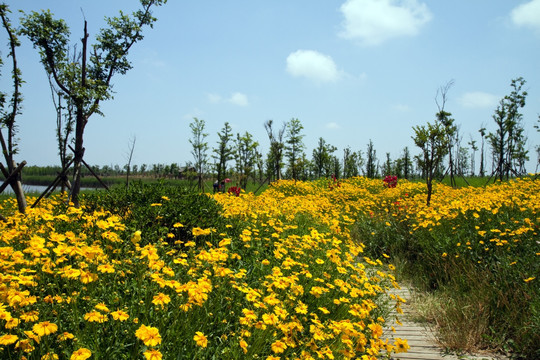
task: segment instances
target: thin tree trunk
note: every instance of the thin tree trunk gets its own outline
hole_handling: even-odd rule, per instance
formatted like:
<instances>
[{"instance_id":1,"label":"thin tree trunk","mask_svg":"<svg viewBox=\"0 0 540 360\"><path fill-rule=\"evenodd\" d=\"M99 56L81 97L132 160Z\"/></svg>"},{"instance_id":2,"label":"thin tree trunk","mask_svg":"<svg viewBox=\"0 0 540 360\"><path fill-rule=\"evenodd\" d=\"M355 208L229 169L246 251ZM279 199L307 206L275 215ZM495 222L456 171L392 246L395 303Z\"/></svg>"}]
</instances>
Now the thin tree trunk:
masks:
<instances>
[{"instance_id":1,"label":"thin tree trunk","mask_svg":"<svg viewBox=\"0 0 540 360\"><path fill-rule=\"evenodd\" d=\"M19 171L17 175L17 180L13 181L12 183L12 187L15 193L17 200L19 211L19 212L24 213L27 206L27 204L21 181L21 172ZM16 165L14 161L13 164L13 168L16 168Z\"/></svg>"},{"instance_id":2,"label":"thin tree trunk","mask_svg":"<svg viewBox=\"0 0 540 360\"><path fill-rule=\"evenodd\" d=\"M82 162L84 154L83 141L83 136L85 123L85 119L83 113L83 104L77 104L76 128L75 135L74 164L73 185L71 191L70 199L73 203L75 207L79 207L79 195L81 184L81 172Z\"/></svg>"}]
</instances>

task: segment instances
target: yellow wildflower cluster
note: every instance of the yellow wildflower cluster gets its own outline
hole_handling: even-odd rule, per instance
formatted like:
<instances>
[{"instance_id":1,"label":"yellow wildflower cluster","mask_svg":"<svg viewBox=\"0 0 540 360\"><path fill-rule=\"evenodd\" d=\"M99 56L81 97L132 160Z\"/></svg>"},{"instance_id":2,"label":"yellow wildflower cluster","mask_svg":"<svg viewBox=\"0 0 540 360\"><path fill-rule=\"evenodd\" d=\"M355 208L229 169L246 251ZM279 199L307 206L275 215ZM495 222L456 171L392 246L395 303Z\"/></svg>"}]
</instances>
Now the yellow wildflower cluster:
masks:
<instances>
[{"instance_id":1,"label":"yellow wildflower cluster","mask_svg":"<svg viewBox=\"0 0 540 360\"><path fill-rule=\"evenodd\" d=\"M440 184L435 184L433 201L429 207L424 204L424 194L419 192L416 184L406 182L397 188L384 194L380 202L386 210L386 217L391 217L392 223L406 226L413 235L429 232L436 238L442 238L443 234L453 242L439 245L448 251L441 251L438 255L442 257L464 257L478 263L501 262L501 258L510 265L522 262L524 266L530 261L538 263L538 242L540 218L540 182L527 178L500 183L496 183L485 187L465 187L456 189ZM532 274L536 274L535 269L528 267ZM524 277L523 280L532 280Z\"/></svg>"},{"instance_id":2,"label":"yellow wildflower cluster","mask_svg":"<svg viewBox=\"0 0 540 360\"><path fill-rule=\"evenodd\" d=\"M374 359L405 349L404 342L393 343L384 338L383 327L389 313L387 289L397 286L393 275L382 270L382 261L363 257L363 245L351 240L350 228L360 211L366 211L369 191L357 179L332 190L318 183L278 182L260 196L216 194L213 198L223 206L223 217L231 223L219 230L194 227L191 231L194 240L174 239L173 229L184 225L175 222L166 239L149 239L143 226L137 229L126 229L121 218L108 212L64 207L60 198L44 201L39 208L29 209L25 215L15 214L0 224L0 358L58 358L85 359L97 354L102 358L119 358L128 354L134 357L157 360L177 357L180 352L187 358L211 358L216 354L229 359L258 357L265 359L313 359L317 358ZM8 202L1 205L6 209L13 205Z\"/></svg>"}]
</instances>

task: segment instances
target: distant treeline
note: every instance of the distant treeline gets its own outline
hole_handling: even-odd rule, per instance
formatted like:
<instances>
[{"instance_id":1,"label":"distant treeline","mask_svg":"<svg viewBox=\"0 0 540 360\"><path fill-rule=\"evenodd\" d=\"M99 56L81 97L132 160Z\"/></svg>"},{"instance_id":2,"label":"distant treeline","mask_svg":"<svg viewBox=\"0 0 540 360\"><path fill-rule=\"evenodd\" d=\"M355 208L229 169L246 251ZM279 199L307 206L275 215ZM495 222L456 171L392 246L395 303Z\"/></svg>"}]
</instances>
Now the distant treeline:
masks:
<instances>
[{"instance_id":1,"label":"distant treeline","mask_svg":"<svg viewBox=\"0 0 540 360\"><path fill-rule=\"evenodd\" d=\"M378 163L368 175L363 171L351 173L345 173L339 165L333 167L321 172L317 171L310 167L305 167L299 176L301 180L313 180L326 177L346 178L353 176L365 176L371 178L381 178L389 174L396 174L398 178L419 179L423 176L419 168L417 172L411 167L406 174L402 168L403 159L399 159L395 162L387 160L383 167ZM129 180L142 180L146 182L158 181L162 179L196 181L199 176L192 166L182 166L175 163L171 164L132 165L130 169ZM47 185L53 182L61 171L61 166L37 166L25 166L22 172L22 183L29 185ZM100 166L94 164L90 169L108 185L121 184L126 183L127 171L127 166L111 165ZM99 182L87 168L82 167L82 183L84 187L100 187ZM253 171L250 182L263 183L273 179L269 179L268 172L261 168ZM204 179L208 181L217 179L217 173L210 168L204 174ZM232 182L236 182L241 175L231 169L225 175L230 178ZM288 179L291 175L285 171L283 178ZM72 178L72 173L68 172L68 180ZM441 167L440 177L445 176ZM0 181L5 179L0 173Z\"/></svg>"}]
</instances>

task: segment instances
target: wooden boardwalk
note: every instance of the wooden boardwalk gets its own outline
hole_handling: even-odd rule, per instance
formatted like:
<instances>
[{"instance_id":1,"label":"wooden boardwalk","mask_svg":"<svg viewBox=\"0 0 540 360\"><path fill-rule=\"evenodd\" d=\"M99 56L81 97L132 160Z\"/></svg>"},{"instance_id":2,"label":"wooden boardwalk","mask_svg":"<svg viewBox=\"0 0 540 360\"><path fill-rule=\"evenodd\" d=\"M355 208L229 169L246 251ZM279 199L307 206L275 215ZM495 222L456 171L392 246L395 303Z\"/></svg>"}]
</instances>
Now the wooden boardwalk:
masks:
<instances>
[{"instance_id":1,"label":"wooden boardwalk","mask_svg":"<svg viewBox=\"0 0 540 360\"><path fill-rule=\"evenodd\" d=\"M411 299L411 292L409 288L404 287L401 289L394 289L390 294L398 295L408 302L402 305L403 314L392 313L391 319L397 316L402 325L398 325L395 321L388 324L385 330L385 337L392 341L397 338L406 339L410 348L406 353L393 354L391 359L398 360L499 360L503 358L485 355L460 355L450 354L446 352L438 345L432 332L428 327L412 321L412 308L409 304ZM395 332L392 331L391 326L394 326Z\"/></svg>"}]
</instances>

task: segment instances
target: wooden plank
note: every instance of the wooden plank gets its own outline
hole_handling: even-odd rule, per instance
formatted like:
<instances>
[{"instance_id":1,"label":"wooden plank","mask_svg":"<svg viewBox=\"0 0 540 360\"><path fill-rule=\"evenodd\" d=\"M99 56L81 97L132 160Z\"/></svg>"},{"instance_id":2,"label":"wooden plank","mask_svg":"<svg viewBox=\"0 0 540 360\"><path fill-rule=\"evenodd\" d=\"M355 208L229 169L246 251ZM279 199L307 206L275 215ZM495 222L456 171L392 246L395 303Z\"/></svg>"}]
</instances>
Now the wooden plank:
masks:
<instances>
[{"instance_id":1,"label":"wooden plank","mask_svg":"<svg viewBox=\"0 0 540 360\"><path fill-rule=\"evenodd\" d=\"M408 339L426 339L426 334L422 334L416 333L413 334L405 332L397 332L393 334L385 334L385 337L394 338L399 337L408 336ZM431 340L435 340L433 339L432 339L428 337Z\"/></svg>"},{"instance_id":2,"label":"wooden plank","mask_svg":"<svg viewBox=\"0 0 540 360\"><path fill-rule=\"evenodd\" d=\"M406 353L393 354L391 358L397 358L420 359L431 358L438 359L439 359L443 356L439 353L425 353L421 354L417 353L406 352Z\"/></svg>"},{"instance_id":3,"label":"wooden plank","mask_svg":"<svg viewBox=\"0 0 540 360\"><path fill-rule=\"evenodd\" d=\"M478 357L471 355L460 356L446 353L437 343L434 335L432 331L427 325L414 322L409 320L415 313L409 303L411 296L411 292L408 288L404 287L401 289L391 289L388 294L393 294L401 297L408 302L401 305L404 314L399 314L395 311L391 312L390 317L384 329L384 339L389 339L391 343L397 338L406 339L410 348L408 352L391 355L390 359L395 360L454 360L467 359L471 360L475 359L480 360L484 360L488 359L493 360L497 358L486 355ZM396 318L402 323L400 326L396 322ZM392 332L391 326L396 330ZM395 301L391 299L391 302Z\"/></svg>"}]
</instances>

